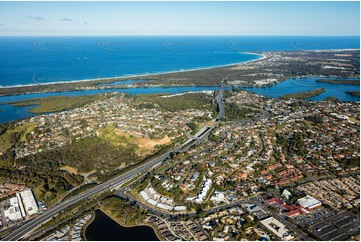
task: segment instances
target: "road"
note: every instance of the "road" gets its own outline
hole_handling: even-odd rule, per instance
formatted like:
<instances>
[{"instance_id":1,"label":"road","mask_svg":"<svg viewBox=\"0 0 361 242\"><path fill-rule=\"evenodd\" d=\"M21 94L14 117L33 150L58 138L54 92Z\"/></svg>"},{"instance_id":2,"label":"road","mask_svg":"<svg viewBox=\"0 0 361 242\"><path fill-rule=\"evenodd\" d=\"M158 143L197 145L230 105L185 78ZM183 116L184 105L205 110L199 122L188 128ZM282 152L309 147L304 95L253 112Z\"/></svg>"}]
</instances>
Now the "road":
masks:
<instances>
[{"instance_id":1,"label":"road","mask_svg":"<svg viewBox=\"0 0 361 242\"><path fill-rule=\"evenodd\" d=\"M261 140L262 148L263 149L259 152L258 156L260 157L264 155L263 154L265 153L265 148L264 141L262 133L260 133L259 136Z\"/></svg>"},{"instance_id":2,"label":"road","mask_svg":"<svg viewBox=\"0 0 361 242\"><path fill-rule=\"evenodd\" d=\"M218 121L224 117L225 112L224 103L223 105L224 93L224 89L225 81L222 81L221 83L221 87L219 92L216 98L217 105L218 111L218 115L215 120L216 121Z\"/></svg>"},{"instance_id":3,"label":"road","mask_svg":"<svg viewBox=\"0 0 361 242\"><path fill-rule=\"evenodd\" d=\"M84 200L109 189L114 188L121 185L137 176L142 173L148 171L152 167L156 166L160 164L173 154L181 151L201 141L208 136L209 132L215 127L208 126L203 129L185 142L181 145L166 153L152 160L133 169L126 173L120 175L82 193L54 206L50 208L40 215L19 228L18 228L1 239L7 241L18 240L44 223L49 220L60 212L65 210L69 207ZM223 89L223 85L222 83L221 92ZM222 94L220 98L223 98L223 94Z\"/></svg>"}]
</instances>

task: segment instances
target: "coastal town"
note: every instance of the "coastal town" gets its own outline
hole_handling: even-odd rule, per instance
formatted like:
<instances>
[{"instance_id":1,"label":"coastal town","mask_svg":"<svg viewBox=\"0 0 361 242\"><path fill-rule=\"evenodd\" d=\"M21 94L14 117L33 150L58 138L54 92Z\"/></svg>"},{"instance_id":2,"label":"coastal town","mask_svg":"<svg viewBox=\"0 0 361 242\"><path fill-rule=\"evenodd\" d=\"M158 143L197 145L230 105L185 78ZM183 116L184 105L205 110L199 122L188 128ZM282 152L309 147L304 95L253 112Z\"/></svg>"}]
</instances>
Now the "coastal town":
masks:
<instances>
[{"instance_id":1,"label":"coastal town","mask_svg":"<svg viewBox=\"0 0 361 242\"><path fill-rule=\"evenodd\" d=\"M201 210L199 219L195 219L195 224L202 227L209 238L213 240L222 239L238 240L240 234L251 240L264 238L280 240L289 240L309 238L324 240L343 240L359 232L359 218L357 214L346 213L343 223L334 218L345 211L359 211L359 169L358 165L359 155L358 148L359 126L359 103L312 102L296 100L267 100L260 96L243 91L228 98L224 102L235 102L239 104L255 103L264 108L262 112L267 118L262 117L253 121L245 121L240 124L222 125L214 130L209 140L182 155L172 158L176 163L169 168L161 169L161 173L155 173L145 190L140 190L139 197L130 192L131 196L152 209L171 214L183 214L187 206L187 213ZM327 227L328 232L312 231L313 226L327 219L331 224L338 222L333 229ZM169 238L187 239L182 234L172 233ZM345 166L346 160L355 161L356 166ZM269 224L277 224L281 231L274 230ZM214 213L207 212L219 207L218 212ZM251 223L256 217L257 225ZM307 233L305 238L301 233ZM289 222L294 225L288 227ZM299 227L303 228L300 234ZM336 136L340 142L335 141Z\"/></svg>"},{"instance_id":2,"label":"coastal town","mask_svg":"<svg viewBox=\"0 0 361 242\"><path fill-rule=\"evenodd\" d=\"M171 1L30 1L0 1L0 240L5 241L361 241L360 194L360 1L219 1Z\"/></svg>"},{"instance_id":3,"label":"coastal town","mask_svg":"<svg viewBox=\"0 0 361 242\"><path fill-rule=\"evenodd\" d=\"M112 195L125 203L131 203L142 212L141 222L150 225L156 230L158 238L164 240L345 240L358 235L360 220L358 213L360 204L359 162L359 102L312 101L296 99L272 99L246 91L236 89L225 93L224 102L226 120L217 123L207 139L170 157L159 166L146 173L144 177L126 185L115 188ZM119 93L111 93L103 100L96 101L83 107L51 114L41 115L17 122L14 127L26 126L22 141L13 149L16 165L21 166L22 159L63 147L90 137L105 139L116 145L136 145L135 153L138 159L158 151L164 145L170 145L173 141L182 142L196 132L187 125L195 120L202 120L198 125L198 131L202 123L211 124L215 113L207 109L188 109L177 111L167 111L143 99L135 99ZM1 206L1 225L4 230L46 211L49 203L41 200L37 188L28 187L23 183L5 183L0 191L5 199ZM46 240L85 240L86 226L94 215L81 211L77 217L54 230L45 230L36 237ZM82 176L83 185L99 182L100 174L110 172L114 167L93 166L90 172L74 162L73 167L58 165L56 169ZM37 201L31 213L22 211L22 192L27 192L27 197L33 197L32 204ZM231 107L245 113L241 118L232 116ZM192 94L162 95L158 98L177 98ZM213 100L216 93L204 92L197 94ZM127 168L131 163L116 164L120 170ZM239 121L231 120L236 117Z\"/></svg>"}]
</instances>

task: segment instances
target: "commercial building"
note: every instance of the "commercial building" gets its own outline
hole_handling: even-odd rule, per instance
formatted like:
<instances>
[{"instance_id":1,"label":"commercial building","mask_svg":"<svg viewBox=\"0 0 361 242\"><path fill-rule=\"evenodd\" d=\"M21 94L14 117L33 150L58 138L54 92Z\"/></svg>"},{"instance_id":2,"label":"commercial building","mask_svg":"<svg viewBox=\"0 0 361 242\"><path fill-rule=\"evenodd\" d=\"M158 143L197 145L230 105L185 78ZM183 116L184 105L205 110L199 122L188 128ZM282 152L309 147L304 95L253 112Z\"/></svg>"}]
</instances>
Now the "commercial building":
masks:
<instances>
[{"instance_id":1,"label":"commercial building","mask_svg":"<svg viewBox=\"0 0 361 242\"><path fill-rule=\"evenodd\" d=\"M10 207L6 210L4 212L4 216L8 219L13 221L22 219L23 218L27 216L30 216L38 212L38 206L35 198L30 188L27 190L16 193L16 197L14 197L10 198Z\"/></svg>"},{"instance_id":2,"label":"commercial building","mask_svg":"<svg viewBox=\"0 0 361 242\"><path fill-rule=\"evenodd\" d=\"M20 205L18 201L17 197L14 197L10 199L10 207L6 210L4 212L4 216L8 219L13 221L22 219L23 217L22 213L21 212Z\"/></svg>"},{"instance_id":3,"label":"commercial building","mask_svg":"<svg viewBox=\"0 0 361 242\"><path fill-rule=\"evenodd\" d=\"M314 209L319 207L322 206L322 203L316 199L311 196L308 195L304 197L297 200L297 203L303 207L303 208L310 209Z\"/></svg>"},{"instance_id":4,"label":"commercial building","mask_svg":"<svg viewBox=\"0 0 361 242\"><path fill-rule=\"evenodd\" d=\"M290 235L284 224L272 217L270 217L260 221L267 229L275 234L275 235L283 240L290 240L294 238L294 237Z\"/></svg>"},{"instance_id":5,"label":"commercial building","mask_svg":"<svg viewBox=\"0 0 361 242\"><path fill-rule=\"evenodd\" d=\"M19 202L21 200L22 205L25 210L26 214L27 215L29 216L34 214L38 212L38 206L34 196L31 189L27 189L29 190L25 190L19 193L17 193L17 198L18 196Z\"/></svg>"}]
</instances>

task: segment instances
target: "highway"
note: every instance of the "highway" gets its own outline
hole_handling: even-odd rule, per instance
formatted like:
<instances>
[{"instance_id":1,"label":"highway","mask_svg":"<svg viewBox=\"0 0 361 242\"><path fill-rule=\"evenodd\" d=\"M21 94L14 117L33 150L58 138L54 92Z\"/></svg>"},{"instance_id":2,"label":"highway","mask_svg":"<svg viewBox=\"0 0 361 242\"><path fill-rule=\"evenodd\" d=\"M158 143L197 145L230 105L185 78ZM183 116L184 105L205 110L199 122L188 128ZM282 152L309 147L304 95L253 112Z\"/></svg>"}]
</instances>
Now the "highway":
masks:
<instances>
[{"instance_id":1,"label":"highway","mask_svg":"<svg viewBox=\"0 0 361 242\"><path fill-rule=\"evenodd\" d=\"M39 216L23 226L17 229L8 235L1 239L4 240L19 240L25 235L30 232L34 229L47 221L60 212L66 209L72 205L77 203L102 192L110 188L118 186L130 180L140 174L148 170L152 167L162 162L168 158L172 152L177 152L182 149L189 144L192 143L193 139L189 139L184 143L180 146L165 154L135 168L124 174L122 174L89 190L84 192L49 209ZM197 138L203 138L201 136Z\"/></svg>"},{"instance_id":2,"label":"highway","mask_svg":"<svg viewBox=\"0 0 361 242\"><path fill-rule=\"evenodd\" d=\"M217 106L218 110L218 114L215 120L216 121L218 121L224 117L225 111L224 105L223 103L224 93L224 89L225 81L222 81L221 83L221 87L219 92L216 98Z\"/></svg>"},{"instance_id":3,"label":"highway","mask_svg":"<svg viewBox=\"0 0 361 242\"><path fill-rule=\"evenodd\" d=\"M166 153L156 158L133 169L126 173L120 175L82 193L54 206L50 208L40 215L19 228L16 229L12 232L6 236L2 238L2 240L9 241L18 240L44 223L49 220L60 212L65 210L69 207L86 199L91 197L104 191L118 186L132 179L142 173L148 171L152 167L160 164L174 153L178 153L186 148L191 146L207 137L210 132L214 127L206 126L199 131L194 137L190 138L181 145Z\"/></svg>"}]
</instances>

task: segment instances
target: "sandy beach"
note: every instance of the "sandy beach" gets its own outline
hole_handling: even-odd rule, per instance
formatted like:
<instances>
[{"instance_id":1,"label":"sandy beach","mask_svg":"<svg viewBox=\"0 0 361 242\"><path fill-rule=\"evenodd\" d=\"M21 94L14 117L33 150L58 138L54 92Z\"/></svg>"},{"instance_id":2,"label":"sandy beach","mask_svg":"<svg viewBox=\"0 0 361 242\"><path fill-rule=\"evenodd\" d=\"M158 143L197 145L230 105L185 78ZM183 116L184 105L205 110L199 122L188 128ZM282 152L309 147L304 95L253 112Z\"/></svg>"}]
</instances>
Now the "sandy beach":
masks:
<instances>
[{"instance_id":1,"label":"sandy beach","mask_svg":"<svg viewBox=\"0 0 361 242\"><path fill-rule=\"evenodd\" d=\"M105 81L122 79L129 78L149 77L157 75L175 73L179 73L191 71L204 70L216 68L232 66L241 65L257 61L259 61L263 60L267 58L265 55L256 53L246 52L241 52L247 54L260 56L260 58L252 60L242 62L238 62L224 65L221 65L206 67L187 69L176 70L174 71L169 71L153 73L148 73L132 75L126 75L114 77L106 77L90 79L74 80L69 81L53 82L40 83L28 84L20 85L4 86L0 86L0 89L7 88L27 87L34 86L54 85L57 84L70 84L91 82L93 81L100 82Z\"/></svg>"}]
</instances>

